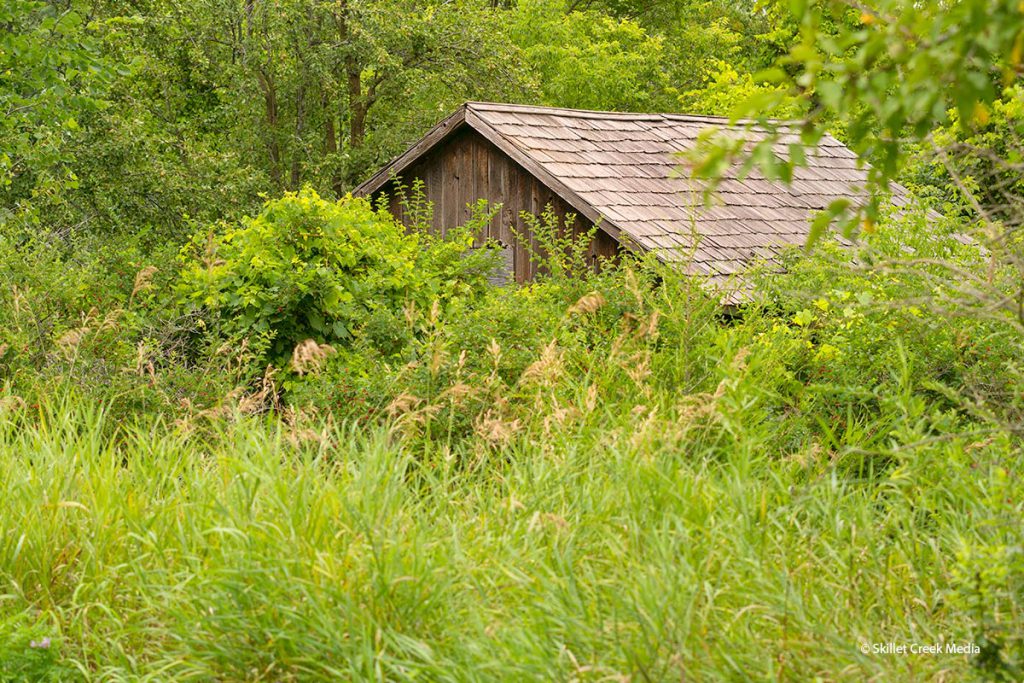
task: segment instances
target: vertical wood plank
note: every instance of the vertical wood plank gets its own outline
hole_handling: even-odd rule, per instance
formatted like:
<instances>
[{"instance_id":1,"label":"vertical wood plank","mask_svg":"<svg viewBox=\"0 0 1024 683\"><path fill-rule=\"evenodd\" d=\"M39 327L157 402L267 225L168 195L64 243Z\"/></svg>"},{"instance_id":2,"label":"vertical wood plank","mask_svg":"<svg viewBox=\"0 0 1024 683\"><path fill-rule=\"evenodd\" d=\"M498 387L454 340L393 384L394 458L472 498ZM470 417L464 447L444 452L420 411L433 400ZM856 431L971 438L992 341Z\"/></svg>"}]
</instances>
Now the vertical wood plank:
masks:
<instances>
[{"instance_id":1,"label":"vertical wood plank","mask_svg":"<svg viewBox=\"0 0 1024 683\"><path fill-rule=\"evenodd\" d=\"M487 148L486 156L487 182L485 192L486 197L491 205L503 203L503 196L501 191L503 183L501 178L503 166L500 158L493 149ZM487 238L507 244L501 240L501 228L503 213L502 208L490 222L487 229Z\"/></svg>"},{"instance_id":2,"label":"vertical wood plank","mask_svg":"<svg viewBox=\"0 0 1024 683\"><path fill-rule=\"evenodd\" d=\"M503 206L501 213L501 220L499 238L503 243L511 245L515 243L511 228L516 224L518 200L514 190L514 184L515 170L507 159L499 156L499 163L501 167L501 195Z\"/></svg>"},{"instance_id":3,"label":"vertical wood plank","mask_svg":"<svg viewBox=\"0 0 1024 683\"><path fill-rule=\"evenodd\" d=\"M459 221L460 210L459 163L459 140L455 139L450 144L443 157L444 168L443 175L444 208L441 220L441 234L446 236L448 227L457 225Z\"/></svg>"},{"instance_id":4,"label":"vertical wood plank","mask_svg":"<svg viewBox=\"0 0 1024 683\"><path fill-rule=\"evenodd\" d=\"M475 168L474 172L475 182L475 194L474 201L485 199L492 204L494 200L489 191L489 159L491 155L489 145L479 138L474 138L475 143ZM490 238L490 223L482 227L482 231L477 237L477 242L482 245Z\"/></svg>"},{"instance_id":5,"label":"vertical wood plank","mask_svg":"<svg viewBox=\"0 0 1024 683\"><path fill-rule=\"evenodd\" d=\"M431 233L440 234L441 226L439 215L442 209L443 199L443 188L441 166L435 154L429 159L425 161L423 169L424 189L426 200L433 205L433 212L431 222Z\"/></svg>"},{"instance_id":6,"label":"vertical wood plank","mask_svg":"<svg viewBox=\"0 0 1024 683\"><path fill-rule=\"evenodd\" d=\"M518 212L516 222L518 232L521 236L521 240L517 244L516 254L517 262L517 280L521 283L525 282L531 278L533 266L530 261L529 242L532 238L525 222L522 218L521 211L532 212L531 198L532 194L532 178L520 169L516 176Z\"/></svg>"}]
</instances>

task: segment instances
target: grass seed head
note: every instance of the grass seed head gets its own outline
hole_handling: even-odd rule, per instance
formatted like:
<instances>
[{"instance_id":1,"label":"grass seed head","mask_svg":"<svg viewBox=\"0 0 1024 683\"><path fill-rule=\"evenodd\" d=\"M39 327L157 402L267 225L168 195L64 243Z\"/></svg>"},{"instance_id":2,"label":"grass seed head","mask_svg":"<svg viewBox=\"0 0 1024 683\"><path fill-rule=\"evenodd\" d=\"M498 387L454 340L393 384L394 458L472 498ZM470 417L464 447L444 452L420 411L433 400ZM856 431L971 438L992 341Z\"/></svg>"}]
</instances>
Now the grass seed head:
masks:
<instances>
[{"instance_id":1,"label":"grass seed head","mask_svg":"<svg viewBox=\"0 0 1024 683\"><path fill-rule=\"evenodd\" d=\"M86 335L90 332L90 328L85 326L65 331L56 341L56 344L68 360L75 356Z\"/></svg>"},{"instance_id":2,"label":"grass seed head","mask_svg":"<svg viewBox=\"0 0 1024 683\"><path fill-rule=\"evenodd\" d=\"M598 388L596 384L591 384L587 389L586 397L584 403L585 412L588 414L593 412L596 408L598 396Z\"/></svg>"},{"instance_id":3,"label":"grass seed head","mask_svg":"<svg viewBox=\"0 0 1024 683\"><path fill-rule=\"evenodd\" d=\"M535 383L546 385L553 385L561 375L562 367L561 351L557 348L557 339L553 340L544 348L539 359L529 366L523 373L521 380L524 384Z\"/></svg>"},{"instance_id":4,"label":"grass seed head","mask_svg":"<svg viewBox=\"0 0 1024 683\"><path fill-rule=\"evenodd\" d=\"M568 313L584 315L596 313L605 303L605 299L601 293L596 291L592 291L579 299L576 304L569 308Z\"/></svg>"},{"instance_id":5,"label":"grass seed head","mask_svg":"<svg viewBox=\"0 0 1024 683\"><path fill-rule=\"evenodd\" d=\"M295 372L301 376L312 373L314 374L320 370L329 356L336 354L335 348L327 344L318 344L314 339L306 339L294 348L291 365Z\"/></svg>"},{"instance_id":6,"label":"grass seed head","mask_svg":"<svg viewBox=\"0 0 1024 683\"><path fill-rule=\"evenodd\" d=\"M475 431L477 435L492 445L504 445L510 442L513 437L521 428L521 423L519 419L508 421L503 420L499 417L495 417L489 410L485 415L478 419Z\"/></svg>"},{"instance_id":7,"label":"grass seed head","mask_svg":"<svg viewBox=\"0 0 1024 683\"><path fill-rule=\"evenodd\" d=\"M393 418L398 417L413 412L424 400L408 393L402 393L395 398L385 409L386 413Z\"/></svg>"},{"instance_id":8,"label":"grass seed head","mask_svg":"<svg viewBox=\"0 0 1024 683\"><path fill-rule=\"evenodd\" d=\"M458 382L450 387L440 394L439 400L449 400L455 405L460 405L466 397L471 396L476 393L476 389L466 383Z\"/></svg>"},{"instance_id":9,"label":"grass seed head","mask_svg":"<svg viewBox=\"0 0 1024 683\"><path fill-rule=\"evenodd\" d=\"M152 281L154 275L160 270L154 266L146 266L137 273L135 277L132 291L128 301L134 300L135 296L139 293L150 290L154 287Z\"/></svg>"},{"instance_id":10,"label":"grass seed head","mask_svg":"<svg viewBox=\"0 0 1024 683\"><path fill-rule=\"evenodd\" d=\"M639 281L633 268L627 267L624 277L626 289L635 297L638 306L642 306L644 299L643 292L640 286Z\"/></svg>"},{"instance_id":11,"label":"grass seed head","mask_svg":"<svg viewBox=\"0 0 1024 683\"><path fill-rule=\"evenodd\" d=\"M274 378L277 373L277 369L269 363L255 391L247 393L243 390L238 401L238 411L246 415L259 414L280 409L280 398Z\"/></svg>"},{"instance_id":12,"label":"grass seed head","mask_svg":"<svg viewBox=\"0 0 1024 683\"><path fill-rule=\"evenodd\" d=\"M645 324L640 325L637 331L637 337L642 339L647 338L656 339L658 332L658 326L660 319L660 312L656 310L651 313Z\"/></svg>"}]
</instances>

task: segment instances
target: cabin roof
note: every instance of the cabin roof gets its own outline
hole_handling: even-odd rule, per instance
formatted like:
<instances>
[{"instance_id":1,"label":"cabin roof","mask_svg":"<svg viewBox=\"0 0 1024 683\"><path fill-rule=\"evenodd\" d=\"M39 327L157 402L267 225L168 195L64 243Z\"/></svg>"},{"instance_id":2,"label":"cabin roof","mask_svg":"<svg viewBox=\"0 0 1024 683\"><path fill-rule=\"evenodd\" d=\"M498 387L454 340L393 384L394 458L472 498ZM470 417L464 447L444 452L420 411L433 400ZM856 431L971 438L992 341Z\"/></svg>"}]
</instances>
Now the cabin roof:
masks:
<instances>
[{"instance_id":1,"label":"cabin roof","mask_svg":"<svg viewBox=\"0 0 1024 683\"><path fill-rule=\"evenodd\" d=\"M834 138L826 134L816 148L807 151L807 166L794 169L792 184L768 180L755 169L741 179L736 168L727 171L709 207L702 199L703 184L679 174L679 154L695 146L699 134L712 126L732 130L727 119L700 116L598 112L530 106L470 102L433 128L425 137L355 190L360 195L373 193L456 132L468 126L517 162L574 208L626 246L656 253L662 260L682 262L688 270L721 284L756 260L775 261L783 247L806 243L812 215L840 197L861 202L867 171L855 153ZM754 143L766 133L745 130L746 139ZM903 188L895 189L894 202L905 204ZM791 143L784 134L778 145Z\"/></svg>"}]
</instances>

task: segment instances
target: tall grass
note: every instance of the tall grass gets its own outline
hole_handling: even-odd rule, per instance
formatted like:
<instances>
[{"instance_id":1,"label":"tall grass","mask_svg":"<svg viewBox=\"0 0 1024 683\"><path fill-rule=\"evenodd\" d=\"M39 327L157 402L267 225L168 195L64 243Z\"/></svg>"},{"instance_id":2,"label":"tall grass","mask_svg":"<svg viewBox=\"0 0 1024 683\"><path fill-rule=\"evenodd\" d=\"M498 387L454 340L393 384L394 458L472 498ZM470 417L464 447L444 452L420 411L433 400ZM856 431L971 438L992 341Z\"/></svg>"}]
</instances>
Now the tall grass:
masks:
<instances>
[{"instance_id":1,"label":"tall grass","mask_svg":"<svg viewBox=\"0 0 1024 683\"><path fill-rule=\"evenodd\" d=\"M302 434L279 422L241 419L200 436L156 421L110 426L102 409L73 403L45 408L36 421L0 421L0 669L4 680L799 680L959 680L975 669L966 655L888 657L861 653L861 643L975 641L980 618L963 595L966 551L996 550L1020 531L1008 524L1021 500L1007 502L1008 436L980 443L951 438L910 449L896 466L868 481L846 476L821 452L783 459L763 449L756 430L738 435L726 458L663 433L640 433L627 420L586 429L554 425L542 441L525 429L499 448L482 450L469 443L412 454L394 431L337 426ZM1009 635L1022 624L1018 592L994 617Z\"/></svg>"}]
</instances>

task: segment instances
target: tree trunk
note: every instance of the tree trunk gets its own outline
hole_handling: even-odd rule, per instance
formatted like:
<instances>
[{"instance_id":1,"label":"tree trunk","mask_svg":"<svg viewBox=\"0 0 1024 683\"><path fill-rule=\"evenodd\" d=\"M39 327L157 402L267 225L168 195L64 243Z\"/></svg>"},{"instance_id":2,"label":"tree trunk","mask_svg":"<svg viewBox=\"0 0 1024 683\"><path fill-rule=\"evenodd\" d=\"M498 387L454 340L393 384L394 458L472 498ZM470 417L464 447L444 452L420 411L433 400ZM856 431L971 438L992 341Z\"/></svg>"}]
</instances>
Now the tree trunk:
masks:
<instances>
[{"instance_id":1,"label":"tree trunk","mask_svg":"<svg viewBox=\"0 0 1024 683\"><path fill-rule=\"evenodd\" d=\"M276 87L272 79L260 68L257 75L261 90L264 96L265 104L265 116L268 129L268 139L267 144L270 163L270 172L273 183L279 188L283 188L283 181L281 165L281 151L278 136L279 119Z\"/></svg>"},{"instance_id":2,"label":"tree trunk","mask_svg":"<svg viewBox=\"0 0 1024 683\"><path fill-rule=\"evenodd\" d=\"M367 109L367 103L363 94L361 71L355 60L346 60L346 65L348 80L348 96L350 112L349 143L353 149L361 148L365 140L365 132Z\"/></svg>"},{"instance_id":3,"label":"tree trunk","mask_svg":"<svg viewBox=\"0 0 1024 683\"><path fill-rule=\"evenodd\" d=\"M265 70L263 66L259 65L254 68L259 86L264 98L265 119L268 130L267 146L270 163L270 173L272 181L279 189L283 186L283 180L281 166L281 153L278 135L278 127L279 119L276 87L272 75ZM243 46L243 58L248 62L249 54L248 47L254 47L255 35L255 17L256 5L254 0L246 0L244 7L246 26L246 35L249 46Z\"/></svg>"},{"instance_id":4,"label":"tree trunk","mask_svg":"<svg viewBox=\"0 0 1024 683\"><path fill-rule=\"evenodd\" d=\"M350 9L348 0L339 0L337 11L333 14L341 45L345 51L343 64L348 112L348 143L350 163L346 169L344 180L350 185L355 181L359 171L351 162L360 158L359 152L365 143L366 121L370 99L363 94L362 66L356 56L351 42L350 23Z\"/></svg>"},{"instance_id":5,"label":"tree trunk","mask_svg":"<svg viewBox=\"0 0 1024 683\"><path fill-rule=\"evenodd\" d=\"M329 157L337 156L338 150L338 141L334 115L332 107L326 94L322 94L321 108L324 113L325 119L325 154ZM340 198L343 193L343 180L340 173L336 170L332 170L331 181L331 186L335 193L336 197Z\"/></svg>"},{"instance_id":6,"label":"tree trunk","mask_svg":"<svg viewBox=\"0 0 1024 683\"><path fill-rule=\"evenodd\" d=\"M296 111L295 134L298 146L301 150L302 144L301 143L305 125L305 101L306 89L305 85L300 85L297 91L296 98ZM290 187L293 191L298 189L301 181L301 171L300 156L298 152L293 150L292 157L290 179Z\"/></svg>"}]
</instances>

